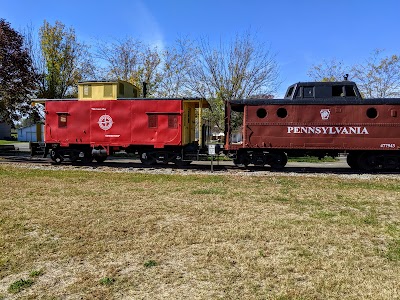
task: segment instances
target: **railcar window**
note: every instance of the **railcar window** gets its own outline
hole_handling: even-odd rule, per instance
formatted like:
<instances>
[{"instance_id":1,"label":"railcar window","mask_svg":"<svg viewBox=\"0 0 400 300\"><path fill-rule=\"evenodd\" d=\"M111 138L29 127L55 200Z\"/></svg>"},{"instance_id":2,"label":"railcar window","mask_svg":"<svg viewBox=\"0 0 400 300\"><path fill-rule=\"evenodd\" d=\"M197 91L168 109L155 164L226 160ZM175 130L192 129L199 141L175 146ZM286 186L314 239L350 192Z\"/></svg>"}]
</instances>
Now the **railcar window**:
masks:
<instances>
[{"instance_id":1,"label":"railcar window","mask_svg":"<svg viewBox=\"0 0 400 300\"><path fill-rule=\"evenodd\" d=\"M355 97L356 95L354 88L354 86L348 85L345 86L346 96L349 97Z\"/></svg>"},{"instance_id":2,"label":"railcar window","mask_svg":"<svg viewBox=\"0 0 400 300\"><path fill-rule=\"evenodd\" d=\"M277 111L277 116L280 118L285 118L287 115L288 114L286 109L281 107L281 109L280 107Z\"/></svg>"},{"instance_id":3,"label":"railcar window","mask_svg":"<svg viewBox=\"0 0 400 300\"><path fill-rule=\"evenodd\" d=\"M106 97L111 97L113 96L112 89L112 85L110 84L105 84L104 87L104 91L103 96Z\"/></svg>"},{"instance_id":4,"label":"railcar window","mask_svg":"<svg viewBox=\"0 0 400 300\"><path fill-rule=\"evenodd\" d=\"M168 128L174 129L178 128L178 119L177 115L168 115Z\"/></svg>"},{"instance_id":5,"label":"railcar window","mask_svg":"<svg viewBox=\"0 0 400 300\"><path fill-rule=\"evenodd\" d=\"M288 98L292 96L294 90L294 86L290 86L292 87L289 87L287 93L286 94L287 99Z\"/></svg>"},{"instance_id":6,"label":"railcar window","mask_svg":"<svg viewBox=\"0 0 400 300\"><path fill-rule=\"evenodd\" d=\"M266 117L267 115L267 111L263 108L259 108L256 113L258 118L260 118L261 119Z\"/></svg>"},{"instance_id":7,"label":"railcar window","mask_svg":"<svg viewBox=\"0 0 400 300\"><path fill-rule=\"evenodd\" d=\"M155 114L149 114L148 117L148 128L157 128L158 126L158 116Z\"/></svg>"},{"instance_id":8,"label":"railcar window","mask_svg":"<svg viewBox=\"0 0 400 300\"><path fill-rule=\"evenodd\" d=\"M124 84L123 83L119 83L119 94L122 96L124 96L125 92L124 94Z\"/></svg>"},{"instance_id":9,"label":"railcar window","mask_svg":"<svg viewBox=\"0 0 400 300\"><path fill-rule=\"evenodd\" d=\"M303 94L304 98L313 98L314 96L314 88L312 87L303 87Z\"/></svg>"},{"instance_id":10,"label":"railcar window","mask_svg":"<svg viewBox=\"0 0 400 300\"><path fill-rule=\"evenodd\" d=\"M295 97L297 98L301 98L302 96L301 92L302 88L300 87L299 87L296 93Z\"/></svg>"},{"instance_id":11,"label":"railcar window","mask_svg":"<svg viewBox=\"0 0 400 300\"><path fill-rule=\"evenodd\" d=\"M91 98L92 94L92 89L91 85L84 85L83 88L83 97L86 98Z\"/></svg>"},{"instance_id":12,"label":"railcar window","mask_svg":"<svg viewBox=\"0 0 400 300\"><path fill-rule=\"evenodd\" d=\"M341 86L332 86L332 97L342 97L344 96L343 91L343 87Z\"/></svg>"},{"instance_id":13,"label":"railcar window","mask_svg":"<svg viewBox=\"0 0 400 300\"><path fill-rule=\"evenodd\" d=\"M332 87L330 86L316 86L314 89L316 99L317 98L331 98L332 96Z\"/></svg>"},{"instance_id":14,"label":"railcar window","mask_svg":"<svg viewBox=\"0 0 400 300\"><path fill-rule=\"evenodd\" d=\"M58 126L59 128L63 128L67 127L67 114L59 114L58 117Z\"/></svg>"},{"instance_id":15,"label":"railcar window","mask_svg":"<svg viewBox=\"0 0 400 300\"><path fill-rule=\"evenodd\" d=\"M377 117L378 116L378 112L377 112L376 108L372 107L370 108L368 108L366 112L367 117L371 119L373 119Z\"/></svg>"}]
</instances>

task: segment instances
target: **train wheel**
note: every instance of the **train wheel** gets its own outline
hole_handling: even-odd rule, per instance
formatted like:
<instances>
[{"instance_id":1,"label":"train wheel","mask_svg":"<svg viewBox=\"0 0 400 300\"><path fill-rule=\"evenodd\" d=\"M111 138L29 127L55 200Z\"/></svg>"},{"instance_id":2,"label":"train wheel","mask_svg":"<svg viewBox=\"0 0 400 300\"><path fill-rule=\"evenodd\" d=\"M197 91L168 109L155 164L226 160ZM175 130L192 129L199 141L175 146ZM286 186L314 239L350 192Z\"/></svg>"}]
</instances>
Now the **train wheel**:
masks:
<instances>
[{"instance_id":1,"label":"train wheel","mask_svg":"<svg viewBox=\"0 0 400 300\"><path fill-rule=\"evenodd\" d=\"M274 153L273 155L273 159L270 165L272 169L282 169L286 166L288 159L287 160L287 155L283 152L279 153Z\"/></svg>"},{"instance_id":2,"label":"train wheel","mask_svg":"<svg viewBox=\"0 0 400 300\"><path fill-rule=\"evenodd\" d=\"M93 161L93 157L91 153L91 151L86 151L84 152L83 153L83 158L81 153L80 156L79 154L82 163L87 164L92 162Z\"/></svg>"},{"instance_id":3,"label":"train wheel","mask_svg":"<svg viewBox=\"0 0 400 300\"><path fill-rule=\"evenodd\" d=\"M236 166L240 168L246 168L250 163L250 159L246 153L238 153L237 158L236 157L233 161L235 165Z\"/></svg>"},{"instance_id":4,"label":"train wheel","mask_svg":"<svg viewBox=\"0 0 400 300\"><path fill-rule=\"evenodd\" d=\"M359 156L357 161L360 168L361 169L365 171L371 171L379 168L378 157L373 153L364 152Z\"/></svg>"},{"instance_id":5,"label":"train wheel","mask_svg":"<svg viewBox=\"0 0 400 300\"><path fill-rule=\"evenodd\" d=\"M62 156L59 153L56 149L52 149L50 152L50 157L54 162L56 164L61 164L61 163L63 160Z\"/></svg>"},{"instance_id":6,"label":"train wheel","mask_svg":"<svg viewBox=\"0 0 400 300\"><path fill-rule=\"evenodd\" d=\"M147 165L152 165L156 163L156 160L151 154L144 152L140 154L140 159L142 164Z\"/></svg>"},{"instance_id":7,"label":"train wheel","mask_svg":"<svg viewBox=\"0 0 400 300\"><path fill-rule=\"evenodd\" d=\"M96 162L101 163L103 163L107 158L107 156L96 156L95 158Z\"/></svg>"},{"instance_id":8,"label":"train wheel","mask_svg":"<svg viewBox=\"0 0 400 300\"><path fill-rule=\"evenodd\" d=\"M348 165L350 166L350 168L355 170L360 169L359 163L358 162L359 156L357 154L353 153L349 153L347 156L346 160Z\"/></svg>"},{"instance_id":9,"label":"train wheel","mask_svg":"<svg viewBox=\"0 0 400 300\"><path fill-rule=\"evenodd\" d=\"M384 157L384 168L388 170L395 170L400 168L400 157L397 155L396 155L389 154Z\"/></svg>"}]
</instances>

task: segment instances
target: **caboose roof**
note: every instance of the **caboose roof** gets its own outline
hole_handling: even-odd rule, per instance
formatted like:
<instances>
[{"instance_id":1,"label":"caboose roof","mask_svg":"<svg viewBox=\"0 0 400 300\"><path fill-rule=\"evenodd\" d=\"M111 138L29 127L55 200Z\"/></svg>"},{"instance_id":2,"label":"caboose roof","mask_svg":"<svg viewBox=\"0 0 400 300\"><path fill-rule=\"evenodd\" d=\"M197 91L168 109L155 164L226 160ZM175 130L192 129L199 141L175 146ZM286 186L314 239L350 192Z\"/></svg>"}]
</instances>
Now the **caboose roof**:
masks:
<instances>
[{"instance_id":1,"label":"caboose roof","mask_svg":"<svg viewBox=\"0 0 400 300\"><path fill-rule=\"evenodd\" d=\"M346 85L355 85L357 84L353 81L342 81L324 82L317 82L312 81L308 82L298 82L292 85L310 86L329 86Z\"/></svg>"},{"instance_id":2,"label":"caboose roof","mask_svg":"<svg viewBox=\"0 0 400 300\"><path fill-rule=\"evenodd\" d=\"M292 104L301 105L308 105L312 104L331 105L371 105L400 104L400 98L381 98L359 99L355 98L351 99L341 98L337 99L327 98L314 98L312 99L246 99L230 100L229 103L236 105L294 105Z\"/></svg>"}]
</instances>

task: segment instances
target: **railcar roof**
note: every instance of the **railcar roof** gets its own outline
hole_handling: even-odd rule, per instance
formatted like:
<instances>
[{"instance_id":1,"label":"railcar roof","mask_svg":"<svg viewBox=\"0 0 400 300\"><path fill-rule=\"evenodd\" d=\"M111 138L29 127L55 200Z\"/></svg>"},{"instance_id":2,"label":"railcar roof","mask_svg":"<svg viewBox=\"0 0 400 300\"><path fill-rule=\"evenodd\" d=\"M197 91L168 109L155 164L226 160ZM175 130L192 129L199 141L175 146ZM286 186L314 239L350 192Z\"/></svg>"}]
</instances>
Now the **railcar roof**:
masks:
<instances>
[{"instance_id":1,"label":"railcar roof","mask_svg":"<svg viewBox=\"0 0 400 300\"><path fill-rule=\"evenodd\" d=\"M210 104L209 103L206 99L197 97L184 97L180 98L120 98L111 100L106 100L102 99L96 100L90 99L92 100L84 100L75 98L61 99L36 99L32 100L32 104L43 104L47 102L68 101L84 102L101 101L135 101L140 100L153 101L157 100L166 101L172 101L177 100L190 102L191 101L201 101L201 107L204 108L210 108Z\"/></svg>"},{"instance_id":2,"label":"railcar roof","mask_svg":"<svg viewBox=\"0 0 400 300\"><path fill-rule=\"evenodd\" d=\"M193 97L192 98L188 97L181 97L179 98L127 98L107 99L101 99L95 100L97 99L84 100L76 98L53 99L49 99L45 98L41 99L33 99L32 102L41 103L39 102L56 101L78 101L82 102L101 101L126 101L147 100L161 100L165 101L174 100L180 100L184 101L193 100L199 101L201 100L209 102L207 100L203 98Z\"/></svg>"},{"instance_id":3,"label":"railcar roof","mask_svg":"<svg viewBox=\"0 0 400 300\"><path fill-rule=\"evenodd\" d=\"M291 85L311 86L329 86L346 85L355 85L357 84L353 81L335 81L329 82L319 81L312 81L308 82L298 82Z\"/></svg>"},{"instance_id":4,"label":"railcar roof","mask_svg":"<svg viewBox=\"0 0 400 300\"><path fill-rule=\"evenodd\" d=\"M387 105L400 104L400 98L378 98L362 99L354 97L347 97L345 98L337 98L339 99L331 98L296 99L248 99L230 100L229 102L233 105L249 105L253 106L260 105L308 105L312 104L323 105Z\"/></svg>"}]
</instances>

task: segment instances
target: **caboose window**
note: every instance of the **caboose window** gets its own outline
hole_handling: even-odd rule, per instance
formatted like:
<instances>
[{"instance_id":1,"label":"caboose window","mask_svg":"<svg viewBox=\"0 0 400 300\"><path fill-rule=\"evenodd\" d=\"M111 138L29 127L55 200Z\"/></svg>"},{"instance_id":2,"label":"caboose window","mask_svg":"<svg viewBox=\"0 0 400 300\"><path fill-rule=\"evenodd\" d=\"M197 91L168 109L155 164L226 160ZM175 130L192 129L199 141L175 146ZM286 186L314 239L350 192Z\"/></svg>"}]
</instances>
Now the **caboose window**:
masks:
<instances>
[{"instance_id":1,"label":"caboose window","mask_svg":"<svg viewBox=\"0 0 400 300\"><path fill-rule=\"evenodd\" d=\"M60 128L67 127L67 114L58 114L58 127Z\"/></svg>"},{"instance_id":2,"label":"caboose window","mask_svg":"<svg viewBox=\"0 0 400 300\"><path fill-rule=\"evenodd\" d=\"M313 98L314 96L314 87L304 87L303 90L303 94L304 98Z\"/></svg>"},{"instance_id":3,"label":"caboose window","mask_svg":"<svg viewBox=\"0 0 400 300\"><path fill-rule=\"evenodd\" d=\"M168 128L174 129L178 128L178 120L177 115L168 115Z\"/></svg>"},{"instance_id":4,"label":"caboose window","mask_svg":"<svg viewBox=\"0 0 400 300\"><path fill-rule=\"evenodd\" d=\"M106 97L112 97L113 95L113 86L110 84L105 84L104 87L104 91L103 96Z\"/></svg>"},{"instance_id":5,"label":"caboose window","mask_svg":"<svg viewBox=\"0 0 400 300\"><path fill-rule=\"evenodd\" d=\"M277 112L277 116L280 118L286 118L286 117L288 114L286 109L282 107L278 109Z\"/></svg>"},{"instance_id":6,"label":"caboose window","mask_svg":"<svg viewBox=\"0 0 400 300\"><path fill-rule=\"evenodd\" d=\"M302 88L303 87L299 87L296 93L295 97L297 98L301 98L302 96L301 92Z\"/></svg>"},{"instance_id":7,"label":"caboose window","mask_svg":"<svg viewBox=\"0 0 400 300\"><path fill-rule=\"evenodd\" d=\"M267 115L267 111L263 108L259 108L256 113L258 118L260 118L261 119L266 117Z\"/></svg>"},{"instance_id":8,"label":"caboose window","mask_svg":"<svg viewBox=\"0 0 400 300\"><path fill-rule=\"evenodd\" d=\"M288 90L285 97L287 98L292 97L293 92L294 90L294 86L290 86L288 89Z\"/></svg>"},{"instance_id":9,"label":"caboose window","mask_svg":"<svg viewBox=\"0 0 400 300\"><path fill-rule=\"evenodd\" d=\"M123 83L119 83L119 95L124 96L125 92L124 94L124 84Z\"/></svg>"},{"instance_id":10,"label":"caboose window","mask_svg":"<svg viewBox=\"0 0 400 300\"><path fill-rule=\"evenodd\" d=\"M367 117L371 119L375 119L378 115L378 113L376 109L377 108L372 107L370 108L368 108L366 112Z\"/></svg>"},{"instance_id":11,"label":"caboose window","mask_svg":"<svg viewBox=\"0 0 400 300\"><path fill-rule=\"evenodd\" d=\"M83 98L90 98L92 95L92 89L91 85L84 85L83 88Z\"/></svg>"},{"instance_id":12,"label":"caboose window","mask_svg":"<svg viewBox=\"0 0 400 300\"><path fill-rule=\"evenodd\" d=\"M333 86L332 89L332 97L340 97L344 96L343 91L343 90L342 86L336 85L338 86Z\"/></svg>"},{"instance_id":13,"label":"caboose window","mask_svg":"<svg viewBox=\"0 0 400 300\"><path fill-rule=\"evenodd\" d=\"M149 114L148 117L148 128L157 128L158 126L158 116L155 114Z\"/></svg>"},{"instance_id":14,"label":"caboose window","mask_svg":"<svg viewBox=\"0 0 400 300\"><path fill-rule=\"evenodd\" d=\"M345 86L346 96L349 97L355 97L356 95L354 88L352 85L347 85Z\"/></svg>"}]
</instances>

